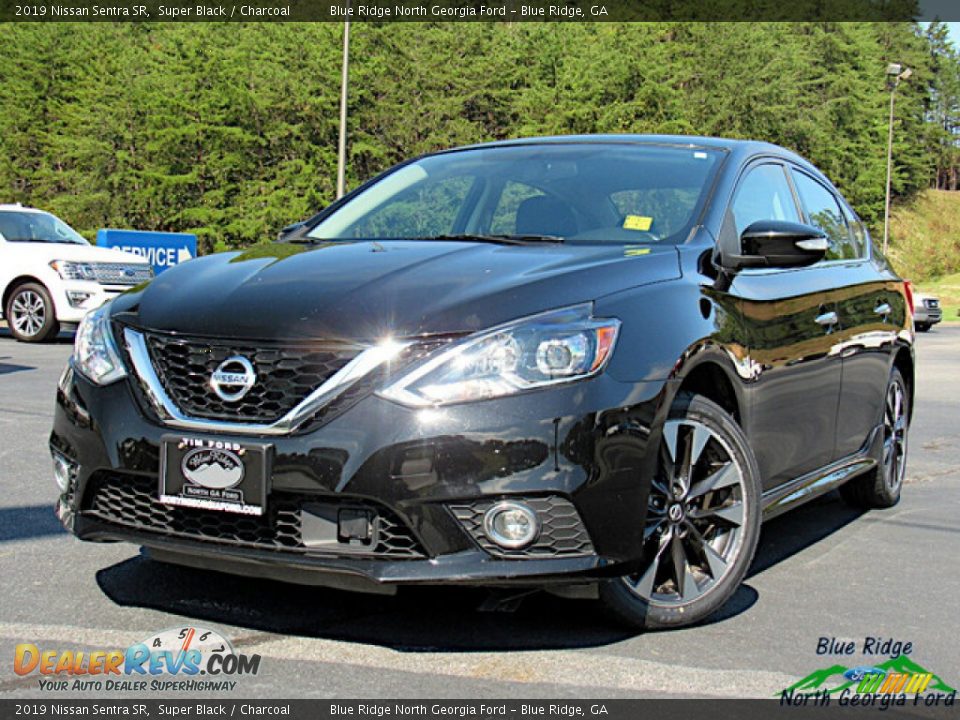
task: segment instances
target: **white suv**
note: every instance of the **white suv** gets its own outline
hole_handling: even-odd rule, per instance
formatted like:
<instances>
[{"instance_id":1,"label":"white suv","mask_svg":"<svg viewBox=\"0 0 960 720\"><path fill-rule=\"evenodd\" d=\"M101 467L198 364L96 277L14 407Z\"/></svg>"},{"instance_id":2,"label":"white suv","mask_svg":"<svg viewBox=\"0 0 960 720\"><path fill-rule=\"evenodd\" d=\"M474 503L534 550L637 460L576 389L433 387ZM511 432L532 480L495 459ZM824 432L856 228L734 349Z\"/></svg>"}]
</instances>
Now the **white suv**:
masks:
<instances>
[{"instance_id":1,"label":"white suv","mask_svg":"<svg viewBox=\"0 0 960 720\"><path fill-rule=\"evenodd\" d=\"M0 308L13 336L20 341L39 342L56 336L61 327L77 324L86 313L128 288L153 278L153 268L144 258L123 251L92 246L75 230L50 213L17 205L0 205Z\"/></svg>"}]
</instances>

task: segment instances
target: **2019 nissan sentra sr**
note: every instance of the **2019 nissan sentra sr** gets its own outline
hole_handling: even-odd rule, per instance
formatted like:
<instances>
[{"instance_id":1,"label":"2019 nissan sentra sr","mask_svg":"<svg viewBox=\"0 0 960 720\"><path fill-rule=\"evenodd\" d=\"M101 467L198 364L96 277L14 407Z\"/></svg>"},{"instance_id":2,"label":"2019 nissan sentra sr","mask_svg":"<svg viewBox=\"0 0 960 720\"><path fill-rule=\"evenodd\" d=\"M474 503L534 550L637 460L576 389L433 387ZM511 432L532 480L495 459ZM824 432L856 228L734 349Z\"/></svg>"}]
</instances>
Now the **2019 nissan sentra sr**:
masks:
<instances>
[{"instance_id":1,"label":"2019 nissan sentra sr","mask_svg":"<svg viewBox=\"0 0 960 720\"><path fill-rule=\"evenodd\" d=\"M889 507L901 496L914 382L913 334L909 290L875 249L861 220L826 177L803 158L772 144L693 137L591 136L509 141L436 153L400 164L286 233L279 242L200 258L175 268L85 317L59 388L51 446L62 522L82 540L138 542L160 561L304 583L386 592L411 583L549 587L598 598L620 619L637 627L673 627L701 621L723 605L742 581L756 549L761 521L833 488L861 507Z\"/></svg>"}]
</instances>

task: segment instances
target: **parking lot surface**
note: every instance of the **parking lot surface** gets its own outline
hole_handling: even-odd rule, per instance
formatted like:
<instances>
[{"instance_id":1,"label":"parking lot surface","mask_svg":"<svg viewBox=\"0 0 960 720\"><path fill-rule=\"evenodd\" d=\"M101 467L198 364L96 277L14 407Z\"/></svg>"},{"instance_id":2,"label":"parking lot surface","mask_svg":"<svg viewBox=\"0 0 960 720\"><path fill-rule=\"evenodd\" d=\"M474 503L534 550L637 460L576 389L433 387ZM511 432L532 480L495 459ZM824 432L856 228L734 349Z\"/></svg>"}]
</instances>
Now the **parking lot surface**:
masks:
<instances>
[{"instance_id":1,"label":"parking lot surface","mask_svg":"<svg viewBox=\"0 0 960 720\"><path fill-rule=\"evenodd\" d=\"M0 659L0 698L85 696L84 692L41 693L36 675L19 677L12 670L15 645L27 642L55 650L124 648L169 627L212 627L232 639L238 651L263 657L258 675L240 678L232 697L449 698L589 698L686 696L769 697L815 670L837 663L853 665L862 660L816 654L821 637L862 641L870 636L913 643L911 658L955 687L960 683L960 653L955 634L960 545L960 325L942 325L917 338L918 388L903 500L893 509L863 513L846 507L834 493L765 525L757 558L744 585L721 615L704 625L683 630L634 634L606 621L592 601L566 600L536 592L510 611L481 612L482 591L421 588L403 590L395 597L365 596L167 566L147 559L134 545L82 543L63 532L53 514L55 491L47 445L57 379L71 350L70 339L41 346L17 344L0 325ZM125 693L95 692L88 696L139 697Z\"/></svg>"}]
</instances>

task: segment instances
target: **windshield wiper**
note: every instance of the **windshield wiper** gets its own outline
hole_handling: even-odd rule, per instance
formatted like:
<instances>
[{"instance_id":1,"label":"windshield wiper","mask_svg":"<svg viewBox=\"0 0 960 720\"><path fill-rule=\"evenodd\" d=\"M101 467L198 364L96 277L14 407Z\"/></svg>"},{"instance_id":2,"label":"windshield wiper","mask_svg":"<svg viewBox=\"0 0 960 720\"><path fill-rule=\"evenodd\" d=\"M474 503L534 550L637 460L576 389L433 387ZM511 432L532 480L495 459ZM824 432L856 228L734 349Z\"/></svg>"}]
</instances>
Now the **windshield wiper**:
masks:
<instances>
[{"instance_id":1,"label":"windshield wiper","mask_svg":"<svg viewBox=\"0 0 960 720\"><path fill-rule=\"evenodd\" d=\"M564 242L564 238L552 235L530 234L444 234L421 239L428 240L484 242L511 245L526 245L538 243L560 244Z\"/></svg>"},{"instance_id":2,"label":"windshield wiper","mask_svg":"<svg viewBox=\"0 0 960 720\"><path fill-rule=\"evenodd\" d=\"M510 245L529 245L537 243L544 243L559 244L564 242L564 238L558 236L531 234L477 234L463 233L461 234L443 234L435 236L403 238L386 238L385 240L442 241L458 241L481 242ZM315 238L308 235L302 235L289 238L278 239L274 242L293 243L306 243L313 244L343 242L368 242L379 243L377 239L353 238L348 239L342 238L327 239L323 238Z\"/></svg>"}]
</instances>

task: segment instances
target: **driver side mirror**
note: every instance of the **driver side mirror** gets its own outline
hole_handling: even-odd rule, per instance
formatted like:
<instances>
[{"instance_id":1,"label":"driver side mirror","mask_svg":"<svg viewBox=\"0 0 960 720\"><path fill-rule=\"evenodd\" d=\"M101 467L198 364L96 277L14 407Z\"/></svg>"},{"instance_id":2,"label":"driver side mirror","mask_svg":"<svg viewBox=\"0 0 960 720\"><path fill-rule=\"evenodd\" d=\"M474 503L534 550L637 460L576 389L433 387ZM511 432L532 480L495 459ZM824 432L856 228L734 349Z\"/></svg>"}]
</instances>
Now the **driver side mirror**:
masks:
<instances>
[{"instance_id":1,"label":"driver side mirror","mask_svg":"<svg viewBox=\"0 0 960 720\"><path fill-rule=\"evenodd\" d=\"M762 220L753 223L744 230L739 239L740 252L723 258L723 266L735 270L752 267L789 268L809 266L823 259L829 247L828 238L820 229L804 224L775 220Z\"/></svg>"}]
</instances>

